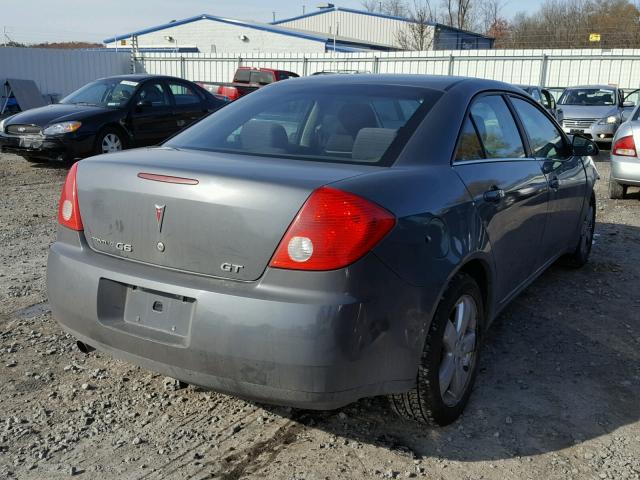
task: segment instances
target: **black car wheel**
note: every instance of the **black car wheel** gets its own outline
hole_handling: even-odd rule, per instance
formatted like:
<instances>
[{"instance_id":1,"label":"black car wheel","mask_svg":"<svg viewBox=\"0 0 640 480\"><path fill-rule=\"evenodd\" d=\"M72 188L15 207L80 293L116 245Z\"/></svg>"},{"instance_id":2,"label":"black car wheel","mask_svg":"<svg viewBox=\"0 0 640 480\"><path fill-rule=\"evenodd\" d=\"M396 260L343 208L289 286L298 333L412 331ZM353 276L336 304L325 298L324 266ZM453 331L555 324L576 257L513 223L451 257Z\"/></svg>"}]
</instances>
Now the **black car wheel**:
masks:
<instances>
[{"instance_id":1,"label":"black car wheel","mask_svg":"<svg viewBox=\"0 0 640 480\"><path fill-rule=\"evenodd\" d=\"M121 132L120 132L115 129L109 128L101 131L96 140L96 154L104 154L117 152L122 150L126 147L124 138Z\"/></svg>"},{"instance_id":2,"label":"black car wheel","mask_svg":"<svg viewBox=\"0 0 640 480\"><path fill-rule=\"evenodd\" d=\"M484 322L482 295L477 284L470 276L460 273L453 278L438 307L427 336L418 370L416 387L406 393L391 395L390 402L394 412L407 419L433 425L443 426L451 423L459 417L468 401L477 371L480 333Z\"/></svg>"},{"instance_id":3,"label":"black car wheel","mask_svg":"<svg viewBox=\"0 0 640 480\"><path fill-rule=\"evenodd\" d=\"M625 195L625 190L626 190L625 186L619 183L613 178L610 176L609 180L609 184L608 189L610 199L623 199Z\"/></svg>"},{"instance_id":4,"label":"black car wheel","mask_svg":"<svg viewBox=\"0 0 640 480\"><path fill-rule=\"evenodd\" d=\"M563 263L571 267L579 268L586 264L589 258L592 247L594 235L596 219L596 205L595 198L592 197L584 217L582 221L580 237L578 243L574 252L566 256Z\"/></svg>"}]
</instances>

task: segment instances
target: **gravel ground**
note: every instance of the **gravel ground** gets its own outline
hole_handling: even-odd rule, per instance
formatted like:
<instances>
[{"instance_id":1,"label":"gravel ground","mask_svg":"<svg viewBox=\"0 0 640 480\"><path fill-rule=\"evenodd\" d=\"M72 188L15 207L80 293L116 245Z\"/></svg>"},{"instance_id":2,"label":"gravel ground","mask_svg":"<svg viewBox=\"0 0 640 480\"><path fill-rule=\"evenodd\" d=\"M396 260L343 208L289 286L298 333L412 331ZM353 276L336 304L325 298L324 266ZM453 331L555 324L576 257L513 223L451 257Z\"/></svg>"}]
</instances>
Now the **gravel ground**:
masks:
<instances>
[{"instance_id":1,"label":"gravel ground","mask_svg":"<svg viewBox=\"0 0 640 480\"><path fill-rule=\"evenodd\" d=\"M0 155L0 387L0 478L204 478L332 479L425 477L431 479L640 479L640 210L640 194L620 202L605 199L608 164L604 153L598 164L603 180L599 181L597 235L591 262L579 271L554 266L510 306L493 325L482 352L481 369L471 401L463 418L447 428L431 429L401 421L392 415L383 399L364 400L335 412L308 412L263 406L191 387L181 389L174 381L100 354L85 356L76 350L73 339L62 333L52 318L46 301L45 270L47 251L55 236L56 205L66 170L52 166L34 166L14 156Z\"/></svg>"}]
</instances>

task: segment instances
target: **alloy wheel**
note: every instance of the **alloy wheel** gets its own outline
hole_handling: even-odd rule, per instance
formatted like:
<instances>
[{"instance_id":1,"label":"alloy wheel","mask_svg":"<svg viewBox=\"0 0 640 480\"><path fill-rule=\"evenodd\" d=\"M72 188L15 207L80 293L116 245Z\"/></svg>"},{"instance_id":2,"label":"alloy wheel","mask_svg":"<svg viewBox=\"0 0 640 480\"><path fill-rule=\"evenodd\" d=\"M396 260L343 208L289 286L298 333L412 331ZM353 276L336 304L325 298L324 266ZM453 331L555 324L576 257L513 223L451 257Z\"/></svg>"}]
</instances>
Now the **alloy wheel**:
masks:
<instances>
[{"instance_id":1,"label":"alloy wheel","mask_svg":"<svg viewBox=\"0 0 640 480\"><path fill-rule=\"evenodd\" d=\"M112 133L108 133L103 137L101 146L102 148L102 153L111 153L123 150L122 140L121 142L120 138L116 134Z\"/></svg>"},{"instance_id":2,"label":"alloy wheel","mask_svg":"<svg viewBox=\"0 0 640 480\"><path fill-rule=\"evenodd\" d=\"M474 369L477 355L477 339L478 335L477 306L473 297L469 295L464 295L459 298L451 312L444 331L442 352L439 370L439 377L440 391L444 402L448 407L453 407L461 400L465 393Z\"/></svg>"}]
</instances>

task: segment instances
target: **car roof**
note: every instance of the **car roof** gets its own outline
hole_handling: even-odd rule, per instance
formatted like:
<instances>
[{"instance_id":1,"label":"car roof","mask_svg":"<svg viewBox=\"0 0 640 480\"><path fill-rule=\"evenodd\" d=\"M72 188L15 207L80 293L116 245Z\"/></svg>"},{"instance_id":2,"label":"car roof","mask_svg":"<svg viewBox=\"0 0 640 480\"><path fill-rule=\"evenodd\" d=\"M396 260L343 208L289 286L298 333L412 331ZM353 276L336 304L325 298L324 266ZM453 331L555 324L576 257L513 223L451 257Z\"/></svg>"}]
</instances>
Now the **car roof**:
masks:
<instances>
[{"instance_id":1,"label":"car roof","mask_svg":"<svg viewBox=\"0 0 640 480\"><path fill-rule=\"evenodd\" d=\"M297 85L303 83L312 86L326 86L355 84L359 85L400 86L425 88L442 91L447 91L455 86L464 85L471 89L484 90L494 89L518 92L517 88L510 84L498 81L467 77L426 75L414 74L358 74L356 75L315 75L288 80L284 82L278 82L271 84L269 88L283 87L293 81Z\"/></svg>"},{"instance_id":2,"label":"car roof","mask_svg":"<svg viewBox=\"0 0 640 480\"><path fill-rule=\"evenodd\" d=\"M577 86L574 86L566 87L566 90L575 89L600 89L615 90L619 88L618 86L610 85L581 85Z\"/></svg>"},{"instance_id":3,"label":"car roof","mask_svg":"<svg viewBox=\"0 0 640 480\"><path fill-rule=\"evenodd\" d=\"M127 74L123 75L118 75L100 78L100 80L111 79L116 79L136 81L141 82L139 81L144 81L150 79L162 79L185 80L181 78L163 75L143 74Z\"/></svg>"}]
</instances>

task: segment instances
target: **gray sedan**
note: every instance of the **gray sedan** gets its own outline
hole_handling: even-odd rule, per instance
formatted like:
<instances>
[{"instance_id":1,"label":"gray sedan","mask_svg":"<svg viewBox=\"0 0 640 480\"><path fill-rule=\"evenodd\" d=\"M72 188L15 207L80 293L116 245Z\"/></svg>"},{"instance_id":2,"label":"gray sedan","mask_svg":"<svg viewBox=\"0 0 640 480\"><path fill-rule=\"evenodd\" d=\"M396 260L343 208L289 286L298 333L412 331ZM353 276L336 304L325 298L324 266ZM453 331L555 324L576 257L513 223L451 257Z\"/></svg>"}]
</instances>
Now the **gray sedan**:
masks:
<instances>
[{"instance_id":1,"label":"gray sedan","mask_svg":"<svg viewBox=\"0 0 640 480\"><path fill-rule=\"evenodd\" d=\"M503 83L454 77L338 75L279 82L229 105L159 147L95 157L75 164L68 174L59 205L59 232L48 259L48 293L54 316L85 352L95 348L130 362L187 382L258 401L314 409L333 409L367 396L388 395L396 412L407 418L442 426L456 420L467 403L478 368L480 346L487 327L512 300L558 258L577 267L586 263L591 249L596 207L593 190L597 175L590 158L598 149L588 138L567 136L544 108L519 89Z\"/></svg>"},{"instance_id":2,"label":"gray sedan","mask_svg":"<svg viewBox=\"0 0 640 480\"><path fill-rule=\"evenodd\" d=\"M609 185L609 196L613 199L623 199L629 186L640 186L640 161L637 146L640 145L640 106L633 111L630 119L626 122L622 124L615 134L611 151L611 163Z\"/></svg>"}]
</instances>

